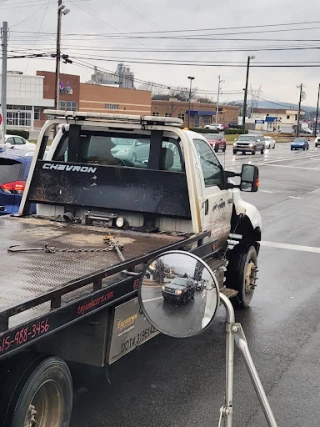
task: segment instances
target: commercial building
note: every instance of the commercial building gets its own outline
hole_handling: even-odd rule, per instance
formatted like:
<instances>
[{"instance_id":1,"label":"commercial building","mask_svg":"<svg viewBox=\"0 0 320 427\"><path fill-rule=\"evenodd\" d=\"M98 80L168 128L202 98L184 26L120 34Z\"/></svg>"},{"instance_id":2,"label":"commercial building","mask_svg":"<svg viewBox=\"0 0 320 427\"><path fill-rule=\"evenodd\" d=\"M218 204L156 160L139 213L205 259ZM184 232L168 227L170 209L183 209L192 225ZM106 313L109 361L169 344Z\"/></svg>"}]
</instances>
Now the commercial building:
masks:
<instances>
[{"instance_id":1,"label":"commercial building","mask_svg":"<svg viewBox=\"0 0 320 427\"><path fill-rule=\"evenodd\" d=\"M297 124L298 111L293 109L280 109L282 108L273 109L253 108L251 116L251 120L254 121L256 130L260 130L273 131L273 130L284 131L293 126ZM300 117L303 121L306 112L302 111L301 110Z\"/></svg>"},{"instance_id":2,"label":"commercial building","mask_svg":"<svg viewBox=\"0 0 320 427\"><path fill-rule=\"evenodd\" d=\"M202 127L208 124L215 123L216 121L216 104L212 103L191 102L189 112L189 102L178 101L175 98L168 101L158 100L152 100L151 104L152 114L154 116L176 117L182 119L187 126L188 122L188 116L190 116L190 127ZM239 106L223 105L219 105L218 119L218 123L223 123L238 122L239 110Z\"/></svg>"},{"instance_id":3,"label":"commercial building","mask_svg":"<svg viewBox=\"0 0 320 427\"><path fill-rule=\"evenodd\" d=\"M125 88L113 87L102 85L84 83L80 83L80 76L76 75L61 73L59 85L59 109L69 111L81 111L146 115L151 115L151 92ZM28 130L39 129L48 117L44 114L44 110L50 108L54 108L55 84L55 73L46 71L37 71L36 76L32 76L24 75L20 72L12 72L8 73L7 100L7 125L8 129L21 129Z\"/></svg>"},{"instance_id":4,"label":"commercial building","mask_svg":"<svg viewBox=\"0 0 320 427\"><path fill-rule=\"evenodd\" d=\"M118 88L106 86L102 86L84 83L80 83L80 88L79 111L87 111L105 113L133 114L140 115L151 115L151 92L132 89Z\"/></svg>"},{"instance_id":5,"label":"commercial building","mask_svg":"<svg viewBox=\"0 0 320 427\"><path fill-rule=\"evenodd\" d=\"M31 129L37 126L41 118L41 111L45 108L52 108L54 104L53 96L51 99L47 99L44 95L44 83L45 77L41 75L33 76L24 75L20 72L8 72L7 79L7 125L8 129L12 128ZM0 88L0 95L1 93L1 86Z\"/></svg>"}]
</instances>

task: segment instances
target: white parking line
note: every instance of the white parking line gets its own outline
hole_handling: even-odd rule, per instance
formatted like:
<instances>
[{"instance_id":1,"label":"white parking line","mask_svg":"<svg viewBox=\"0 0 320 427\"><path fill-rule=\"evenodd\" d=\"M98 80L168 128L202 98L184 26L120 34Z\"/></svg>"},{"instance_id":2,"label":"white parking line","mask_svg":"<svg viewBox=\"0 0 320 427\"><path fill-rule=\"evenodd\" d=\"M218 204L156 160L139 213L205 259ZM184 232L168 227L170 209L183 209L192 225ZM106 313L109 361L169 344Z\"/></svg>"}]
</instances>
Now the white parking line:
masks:
<instances>
[{"instance_id":1,"label":"white parking line","mask_svg":"<svg viewBox=\"0 0 320 427\"><path fill-rule=\"evenodd\" d=\"M269 167L275 167L288 168L295 169L308 170L319 171L320 169L320 168L305 167L293 166L289 165L285 165L267 164L262 164Z\"/></svg>"},{"instance_id":2,"label":"white parking line","mask_svg":"<svg viewBox=\"0 0 320 427\"><path fill-rule=\"evenodd\" d=\"M272 191L265 190L260 190L260 192L271 194L275 193Z\"/></svg>"},{"instance_id":3,"label":"white parking line","mask_svg":"<svg viewBox=\"0 0 320 427\"><path fill-rule=\"evenodd\" d=\"M292 196L288 196L288 198L299 200L303 200L303 198L301 197Z\"/></svg>"},{"instance_id":4,"label":"white parking line","mask_svg":"<svg viewBox=\"0 0 320 427\"><path fill-rule=\"evenodd\" d=\"M261 241L261 245L267 247L269 247L283 249L298 251L314 253L319 253L320 255L320 248L316 247L297 245L284 243L265 241Z\"/></svg>"},{"instance_id":5,"label":"white parking line","mask_svg":"<svg viewBox=\"0 0 320 427\"><path fill-rule=\"evenodd\" d=\"M162 295L161 297L151 298L152 299L143 300L144 303L155 301L161 299L163 299Z\"/></svg>"}]
</instances>

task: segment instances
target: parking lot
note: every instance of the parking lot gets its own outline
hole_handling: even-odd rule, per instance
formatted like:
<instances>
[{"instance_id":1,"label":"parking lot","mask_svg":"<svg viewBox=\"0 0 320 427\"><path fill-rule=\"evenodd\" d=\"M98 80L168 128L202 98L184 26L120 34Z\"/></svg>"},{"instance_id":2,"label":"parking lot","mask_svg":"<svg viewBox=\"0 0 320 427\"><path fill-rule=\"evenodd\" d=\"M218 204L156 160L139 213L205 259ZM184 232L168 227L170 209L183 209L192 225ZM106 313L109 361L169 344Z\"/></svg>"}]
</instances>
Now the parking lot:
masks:
<instances>
[{"instance_id":1,"label":"parking lot","mask_svg":"<svg viewBox=\"0 0 320 427\"><path fill-rule=\"evenodd\" d=\"M320 150L315 150L312 141L309 151L290 151L290 144L278 144L275 150L266 150L265 154L232 156L232 147L228 146L226 154L217 155L227 170L239 171L242 163L251 162L260 166L260 189L258 193L249 194L241 193L244 199L255 204L261 212L264 226L259 262L258 284L250 309L236 312L236 317L243 325L256 366L268 396L279 426L302 427L319 427L319 406L320 372L318 360L320 341L319 321L320 317L320 299L319 276L320 246L319 224L320 208ZM76 379L76 387L72 426L103 427L126 426L155 427L210 426L218 424L219 408L224 404L225 388L225 370L224 309L220 307L218 314L210 328L201 335L189 339L181 340L159 335L106 370L80 367ZM236 350L234 409L234 427L261 427L266 425L243 361Z\"/></svg>"}]
</instances>

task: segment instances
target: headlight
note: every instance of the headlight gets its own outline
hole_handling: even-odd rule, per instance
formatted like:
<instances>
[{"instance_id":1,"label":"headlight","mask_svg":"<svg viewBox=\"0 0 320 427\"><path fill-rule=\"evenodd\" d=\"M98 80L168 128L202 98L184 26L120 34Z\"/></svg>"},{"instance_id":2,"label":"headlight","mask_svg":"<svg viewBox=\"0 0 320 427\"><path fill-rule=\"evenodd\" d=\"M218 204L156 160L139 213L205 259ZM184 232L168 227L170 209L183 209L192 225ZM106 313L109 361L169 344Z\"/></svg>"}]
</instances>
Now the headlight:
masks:
<instances>
[{"instance_id":1,"label":"headlight","mask_svg":"<svg viewBox=\"0 0 320 427\"><path fill-rule=\"evenodd\" d=\"M162 286L162 290L164 291L165 290L165 286Z\"/></svg>"},{"instance_id":2,"label":"headlight","mask_svg":"<svg viewBox=\"0 0 320 427\"><path fill-rule=\"evenodd\" d=\"M236 147L237 145L236 141L233 145L233 147Z\"/></svg>"},{"instance_id":3,"label":"headlight","mask_svg":"<svg viewBox=\"0 0 320 427\"><path fill-rule=\"evenodd\" d=\"M182 293L182 291L180 290L176 290L175 293L175 295L181 295Z\"/></svg>"},{"instance_id":4,"label":"headlight","mask_svg":"<svg viewBox=\"0 0 320 427\"><path fill-rule=\"evenodd\" d=\"M249 148L254 148L253 144L251 144L250 143Z\"/></svg>"},{"instance_id":5,"label":"headlight","mask_svg":"<svg viewBox=\"0 0 320 427\"><path fill-rule=\"evenodd\" d=\"M122 149L118 151L119 155L121 153L126 153L129 151L126 149Z\"/></svg>"}]
</instances>

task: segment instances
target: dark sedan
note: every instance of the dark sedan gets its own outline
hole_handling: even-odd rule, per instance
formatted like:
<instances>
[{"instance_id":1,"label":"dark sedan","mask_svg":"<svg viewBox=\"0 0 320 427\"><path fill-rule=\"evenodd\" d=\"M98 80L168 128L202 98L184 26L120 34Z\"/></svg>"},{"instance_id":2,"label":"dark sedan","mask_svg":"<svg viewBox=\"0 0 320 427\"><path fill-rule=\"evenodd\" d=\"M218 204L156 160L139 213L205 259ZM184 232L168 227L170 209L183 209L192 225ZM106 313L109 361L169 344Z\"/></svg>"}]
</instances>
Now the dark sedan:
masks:
<instances>
[{"instance_id":1,"label":"dark sedan","mask_svg":"<svg viewBox=\"0 0 320 427\"><path fill-rule=\"evenodd\" d=\"M299 138L295 138L291 143L291 150L303 149L304 150L309 150L309 142L306 138L302 137L297 137Z\"/></svg>"},{"instance_id":2,"label":"dark sedan","mask_svg":"<svg viewBox=\"0 0 320 427\"><path fill-rule=\"evenodd\" d=\"M162 287L162 293L164 301L173 303L178 304L185 304L194 298L196 287L194 281L191 279L185 278L181 278L175 277L170 283L166 284Z\"/></svg>"}]
</instances>

